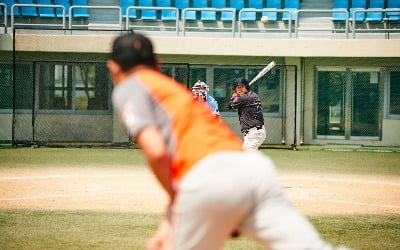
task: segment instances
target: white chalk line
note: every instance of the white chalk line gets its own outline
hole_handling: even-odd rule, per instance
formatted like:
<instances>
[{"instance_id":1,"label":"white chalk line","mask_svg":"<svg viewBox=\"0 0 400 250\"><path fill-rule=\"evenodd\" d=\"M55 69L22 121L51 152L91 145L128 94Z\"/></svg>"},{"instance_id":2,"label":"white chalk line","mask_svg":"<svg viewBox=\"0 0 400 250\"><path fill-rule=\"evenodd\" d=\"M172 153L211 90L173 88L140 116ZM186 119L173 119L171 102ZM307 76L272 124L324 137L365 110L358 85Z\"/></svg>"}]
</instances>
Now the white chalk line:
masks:
<instances>
[{"instance_id":1,"label":"white chalk line","mask_svg":"<svg viewBox=\"0 0 400 250\"><path fill-rule=\"evenodd\" d=\"M345 183L351 183L370 184L384 185L400 187L400 183L385 182L375 181L362 180L344 179L334 179L326 178L306 177L283 177L279 179L282 180L297 180L316 181L332 182Z\"/></svg>"},{"instance_id":2,"label":"white chalk line","mask_svg":"<svg viewBox=\"0 0 400 250\"><path fill-rule=\"evenodd\" d=\"M391 208L400 209L400 206L394 205L389 205L379 204L369 203L357 202L341 200L322 200L324 201L334 203L348 204L353 205L369 206L376 207Z\"/></svg>"}]
</instances>

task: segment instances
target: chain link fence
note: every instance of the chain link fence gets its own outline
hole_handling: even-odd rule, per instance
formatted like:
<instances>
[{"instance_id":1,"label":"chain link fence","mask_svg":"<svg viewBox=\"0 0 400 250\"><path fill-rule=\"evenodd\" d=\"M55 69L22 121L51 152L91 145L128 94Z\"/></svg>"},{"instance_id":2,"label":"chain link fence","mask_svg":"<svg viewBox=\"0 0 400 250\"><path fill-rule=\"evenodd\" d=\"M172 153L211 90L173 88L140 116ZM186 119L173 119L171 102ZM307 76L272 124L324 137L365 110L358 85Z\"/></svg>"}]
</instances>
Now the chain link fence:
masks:
<instances>
[{"instance_id":1,"label":"chain link fence","mask_svg":"<svg viewBox=\"0 0 400 250\"><path fill-rule=\"evenodd\" d=\"M11 141L12 145L55 146L131 146L135 144L121 126L112 109L111 96L113 86L106 65L108 55L104 54L27 52L14 47L12 62L0 63L2 86L5 90L1 91L2 101L0 109L3 113L7 110L12 117L11 122ZM236 111L229 110L225 107L234 91L233 85L236 78L245 77L250 81L266 65L251 65L238 63L234 65L206 64L170 63L162 63L161 72L172 77L189 89L199 80L206 82L209 86L211 95L217 100L222 117L227 118L229 125L238 127L238 119ZM285 141L285 135L287 128L292 129L293 125L287 126L285 117L287 113L286 106L286 67L282 64L277 66L252 86L252 90L259 94L261 98L267 126L271 135L269 140L271 144L280 144ZM25 29L15 29L14 36L15 43L18 44L18 35L26 33ZM265 62L269 62L275 58L265 58ZM125 33L120 30L116 33ZM52 32L45 35L51 36Z\"/></svg>"},{"instance_id":2,"label":"chain link fence","mask_svg":"<svg viewBox=\"0 0 400 250\"><path fill-rule=\"evenodd\" d=\"M261 97L267 133L267 139L264 146L292 148L299 144L314 142L328 143L332 142L349 143L353 140L357 141L383 141L384 119L400 119L400 70L395 60L377 62L376 66L369 66L368 59L358 64L352 62L350 66L341 61L330 62L330 66L320 66L318 60L306 59L302 68L284 63L286 59L265 56L261 58L266 64L254 64L247 58L235 60L229 59L226 64L220 64L220 57L215 64L211 58L205 63L163 63L161 71L175 79L189 89L199 80L206 82L209 87L209 93L217 100L222 119L240 135L237 111L228 110L226 106L234 90L233 85L236 78L244 77L250 80L270 62L275 61L278 65L250 87ZM0 142L10 142L14 145L83 146L131 146L135 144L125 132L114 113L111 102L112 85L106 65L108 55L103 53L57 53L20 51L16 47L9 59L0 62ZM18 34L25 32L15 29L14 40L18 40ZM192 62L195 56L187 55L187 61ZM395 122L391 122L389 126L396 126Z\"/></svg>"}]
</instances>

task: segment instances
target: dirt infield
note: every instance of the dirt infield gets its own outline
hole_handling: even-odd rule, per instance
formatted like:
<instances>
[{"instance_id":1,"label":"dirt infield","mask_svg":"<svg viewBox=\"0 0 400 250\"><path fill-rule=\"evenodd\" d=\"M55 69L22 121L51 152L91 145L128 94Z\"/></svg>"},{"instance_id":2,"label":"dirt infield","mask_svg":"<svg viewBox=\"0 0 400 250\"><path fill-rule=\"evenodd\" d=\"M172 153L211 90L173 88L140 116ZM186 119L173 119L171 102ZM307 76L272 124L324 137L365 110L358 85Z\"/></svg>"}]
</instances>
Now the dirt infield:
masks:
<instances>
[{"instance_id":1,"label":"dirt infield","mask_svg":"<svg viewBox=\"0 0 400 250\"><path fill-rule=\"evenodd\" d=\"M155 213L159 213L163 211L166 204L166 197L152 174L147 170L96 168L84 169L52 168L50 169L9 169L0 171L0 209L85 210L120 211ZM313 176L304 174L280 173L279 177L289 200L302 212L309 215L324 214L381 214L385 213L400 214L400 177L340 175L328 174Z\"/></svg>"}]
</instances>

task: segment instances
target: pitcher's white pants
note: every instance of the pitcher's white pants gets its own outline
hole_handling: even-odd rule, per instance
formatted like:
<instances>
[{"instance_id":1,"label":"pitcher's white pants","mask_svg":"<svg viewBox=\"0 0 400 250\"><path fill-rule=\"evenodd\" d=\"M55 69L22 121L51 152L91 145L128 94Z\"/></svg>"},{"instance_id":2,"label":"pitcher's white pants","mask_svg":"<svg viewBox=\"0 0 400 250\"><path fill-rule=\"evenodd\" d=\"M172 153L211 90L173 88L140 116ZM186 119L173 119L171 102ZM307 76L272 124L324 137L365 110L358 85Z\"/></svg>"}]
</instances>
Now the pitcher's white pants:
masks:
<instances>
[{"instance_id":1,"label":"pitcher's white pants","mask_svg":"<svg viewBox=\"0 0 400 250\"><path fill-rule=\"evenodd\" d=\"M207 157L196 164L183 179L179 185L177 196L172 209L173 239L173 249L182 250L194 249L203 250L212 250L221 249L224 243L237 228L240 233L254 239L264 246L269 249L295 250L299 249L316 250L325 250L332 249L330 245L323 241L308 220L295 209L291 205L284 197L281 186L278 182L273 163L269 158L257 151L233 152L229 151L214 154Z\"/></svg>"},{"instance_id":2,"label":"pitcher's white pants","mask_svg":"<svg viewBox=\"0 0 400 250\"><path fill-rule=\"evenodd\" d=\"M255 127L248 130L248 131L244 136L243 140L244 140L243 144L243 148L247 150L257 150L264 141L266 137L266 131L264 126L263 125L261 129L259 129L255 128Z\"/></svg>"}]
</instances>

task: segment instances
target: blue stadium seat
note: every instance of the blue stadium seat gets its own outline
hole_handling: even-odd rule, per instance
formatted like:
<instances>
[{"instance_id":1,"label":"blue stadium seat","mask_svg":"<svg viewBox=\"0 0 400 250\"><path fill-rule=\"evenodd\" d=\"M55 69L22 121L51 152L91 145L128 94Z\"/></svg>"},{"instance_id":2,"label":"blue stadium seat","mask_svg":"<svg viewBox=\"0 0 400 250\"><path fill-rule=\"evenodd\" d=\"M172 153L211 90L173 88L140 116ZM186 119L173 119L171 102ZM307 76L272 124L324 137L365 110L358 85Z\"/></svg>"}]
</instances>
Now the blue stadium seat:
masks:
<instances>
[{"instance_id":1,"label":"blue stadium seat","mask_svg":"<svg viewBox=\"0 0 400 250\"><path fill-rule=\"evenodd\" d=\"M285 4L284 8L285 10L289 10L291 13L292 22L296 20L296 15L297 11L300 7L300 5L299 0L285 0ZM282 20L285 21L289 21L289 15L286 11L283 15Z\"/></svg>"},{"instance_id":2,"label":"blue stadium seat","mask_svg":"<svg viewBox=\"0 0 400 250\"><path fill-rule=\"evenodd\" d=\"M255 0L249 0L248 5L249 8L247 9L263 9L263 1ZM256 21L256 12L243 12L242 15L241 20L244 21Z\"/></svg>"},{"instance_id":3,"label":"blue stadium seat","mask_svg":"<svg viewBox=\"0 0 400 250\"><path fill-rule=\"evenodd\" d=\"M400 21L400 12L386 12L386 15L384 19L386 21ZM399 9L400 7L400 1L398 0L388 0L387 3L387 9L385 10L389 10L394 8Z\"/></svg>"},{"instance_id":4,"label":"blue stadium seat","mask_svg":"<svg viewBox=\"0 0 400 250\"><path fill-rule=\"evenodd\" d=\"M56 17L55 12L54 13L55 8L40 8L39 6L39 16L42 17L52 18ZM37 0L36 2L37 4L48 5L52 5L54 4L50 1L52 0Z\"/></svg>"},{"instance_id":5,"label":"blue stadium seat","mask_svg":"<svg viewBox=\"0 0 400 250\"><path fill-rule=\"evenodd\" d=\"M282 9L282 5L281 0L268 0L267 3L267 8L264 9L271 10L278 10ZM273 22L278 20L278 13L276 12L264 12L263 11L262 16L267 16L269 21L271 21Z\"/></svg>"},{"instance_id":6,"label":"blue stadium seat","mask_svg":"<svg viewBox=\"0 0 400 250\"><path fill-rule=\"evenodd\" d=\"M383 13L381 12L367 12L366 21L371 22L381 22L383 19ZM369 7L368 9L371 10L383 10L384 6L384 0L370 0Z\"/></svg>"},{"instance_id":7,"label":"blue stadium seat","mask_svg":"<svg viewBox=\"0 0 400 250\"><path fill-rule=\"evenodd\" d=\"M36 17L38 16L36 7L21 7L21 15L24 16ZM34 0L19 0L18 3L23 4L36 4L32 1Z\"/></svg>"},{"instance_id":8,"label":"blue stadium seat","mask_svg":"<svg viewBox=\"0 0 400 250\"><path fill-rule=\"evenodd\" d=\"M200 14L200 20L205 21L215 21L216 19L216 13L213 11L201 11ZM208 8L208 1L206 0L193 0L193 7L196 8Z\"/></svg>"},{"instance_id":9,"label":"blue stadium seat","mask_svg":"<svg viewBox=\"0 0 400 250\"><path fill-rule=\"evenodd\" d=\"M153 21L157 19L157 14L156 10L141 10L141 19L144 20L149 21ZM151 0L139 0L138 2L138 6L143 7L154 7L153 5L153 1Z\"/></svg>"},{"instance_id":10,"label":"blue stadium seat","mask_svg":"<svg viewBox=\"0 0 400 250\"><path fill-rule=\"evenodd\" d=\"M135 2L135 0L122 0L120 1L120 5L122 12L122 17L125 18L127 17L126 12L128 8L129 7L134 6ZM131 18L137 18L137 11L134 9L130 9L128 17Z\"/></svg>"},{"instance_id":11,"label":"blue stadium seat","mask_svg":"<svg viewBox=\"0 0 400 250\"><path fill-rule=\"evenodd\" d=\"M7 13L10 17L11 13L11 9L14 4L16 4L18 3L12 0L4 0L0 1L0 2L6 4L7 8ZM20 8L18 7L14 7L14 15L17 16L21 15L20 10Z\"/></svg>"},{"instance_id":12,"label":"blue stadium seat","mask_svg":"<svg viewBox=\"0 0 400 250\"><path fill-rule=\"evenodd\" d=\"M69 0L55 0L55 5L60 5L64 6L65 10L65 17L69 17L69 11L70 5ZM56 8L56 17L62 18L62 9L60 8Z\"/></svg>"},{"instance_id":13,"label":"blue stadium seat","mask_svg":"<svg viewBox=\"0 0 400 250\"><path fill-rule=\"evenodd\" d=\"M352 2L349 15L349 21L353 21L353 14L355 10L365 10L366 8L366 0L352 0ZM365 12L361 13L357 13L355 18L357 22L361 22L365 20Z\"/></svg>"},{"instance_id":14,"label":"blue stadium seat","mask_svg":"<svg viewBox=\"0 0 400 250\"><path fill-rule=\"evenodd\" d=\"M349 7L348 0L334 0L333 9L334 10L348 10ZM344 13L339 12L335 12L333 13L332 14L332 21L340 21L344 22L346 19L346 14Z\"/></svg>"},{"instance_id":15,"label":"blue stadium seat","mask_svg":"<svg viewBox=\"0 0 400 250\"><path fill-rule=\"evenodd\" d=\"M244 0L238 0L234 1L230 1L230 7L228 8L232 8L236 10L236 12L239 11L244 8ZM231 12L222 12L221 15L221 21L231 22L233 19L233 13Z\"/></svg>"},{"instance_id":16,"label":"blue stadium seat","mask_svg":"<svg viewBox=\"0 0 400 250\"><path fill-rule=\"evenodd\" d=\"M204 21L216 21L216 11L202 11L201 14L201 20ZM214 8L225 8L226 6L226 1L224 0L212 0L211 3L211 7ZM207 8L207 1L202 1L205 2Z\"/></svg>"},{"instance_id":17,"label":"blue stadium seat","mask_svg":"<svg viewBox=\"0 0 400 250\"><path fill-rule=\"evenodd\" d=\"M161 20L166 21L174 21L177 19L176 15L177 13L173 10L162 10L161 13ZM171 7L171 0L157 0L157 7Z\"/></svg>"},{"instance_id":18,"label":"blue stadium seat","mask_svg":"<svg viewBox=\"0 0 400 250\"><path fill-rule=\"evenodd\" d=\"M196 12L194 11L186 11L185 16L184 18L183 14L183 10L190 7L190 3L189 0L178 0L180 1L175 1L175 7L178 8L181 13L181 19L190 20L190 21L195 20L196 20Z\"/></svg>"},{"instance_id":19,"label":"blue stadium seat","mask_svg":"<svg viewBox=\"0 0 400 250\"><path fill-rule=\"evenodd\" d=\"M77 8L79 9L74 9L72 15L75 18L88 18L89 16L89 14L88 9L82 8ZM84 6L88 6L88 1L86 0L73 0L72 3L72 5Z\"/></svg>"}]
</instances>

